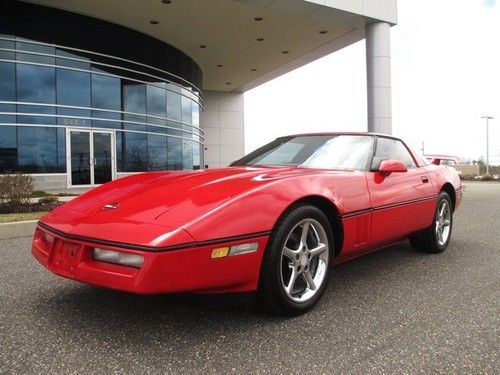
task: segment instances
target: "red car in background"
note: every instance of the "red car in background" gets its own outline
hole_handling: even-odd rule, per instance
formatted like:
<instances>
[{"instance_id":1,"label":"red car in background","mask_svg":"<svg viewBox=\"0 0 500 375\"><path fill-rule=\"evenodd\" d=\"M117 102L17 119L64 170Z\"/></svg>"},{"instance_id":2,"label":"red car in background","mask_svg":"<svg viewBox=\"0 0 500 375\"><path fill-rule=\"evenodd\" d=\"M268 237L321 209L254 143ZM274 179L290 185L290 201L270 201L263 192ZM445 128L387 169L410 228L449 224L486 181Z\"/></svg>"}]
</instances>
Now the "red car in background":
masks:
<instances>
[{"instance_id":1,"label":"red car in background","mask_svg":"<svg viewBox=\"0 0 500 375\"><path fill-rule=\"evenodd\" d=\"M180 292L211 293L257 292L268 308L282 314L297 314L307 311L320 299L327 285L333 264L351 259L407 238L417 250L432 253L444 252L450 240L454 212L461 202L462 192L458 174L453 169L429 164L418 156L400 139L390 136L367 133L328 133L295 135L279 138L233 163L230 167L203 171L168 171L139 174L109 182L80 196L47 214L39 221L32 244L32 253L40 263L56 274L93 285L141 294L175 293Z\"/></svg>"},{"instance_id":2,"label":"red car in background","mask_svg":"<svg viewBox=\"0 0 500 375\"><path fill-rule=\"evenodd\" d=\"M445 165L454 166L459 165L459 158L455 156L445 155L429 154L424 155L424 156L430 164L439 165Z\"/></svg>"}]
</instances>

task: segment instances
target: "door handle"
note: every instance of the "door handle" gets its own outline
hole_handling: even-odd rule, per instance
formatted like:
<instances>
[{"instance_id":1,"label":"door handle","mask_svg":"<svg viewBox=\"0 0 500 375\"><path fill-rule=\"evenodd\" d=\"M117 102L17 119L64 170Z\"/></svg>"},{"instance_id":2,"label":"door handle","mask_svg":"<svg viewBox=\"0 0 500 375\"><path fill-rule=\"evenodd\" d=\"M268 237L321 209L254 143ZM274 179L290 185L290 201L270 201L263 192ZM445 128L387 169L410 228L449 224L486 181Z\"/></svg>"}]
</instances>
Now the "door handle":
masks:
<instances>
[{"instance_id":1,"label":"door handle","mask_svg":"<svg viewBox=\"0 0 500 375\"><path fill-rule=\"evenodd\" d=\"M429 181L429 180L427 176L420 176L421 181L424 183L428 183Z\"/></svg>"}]
</instances>

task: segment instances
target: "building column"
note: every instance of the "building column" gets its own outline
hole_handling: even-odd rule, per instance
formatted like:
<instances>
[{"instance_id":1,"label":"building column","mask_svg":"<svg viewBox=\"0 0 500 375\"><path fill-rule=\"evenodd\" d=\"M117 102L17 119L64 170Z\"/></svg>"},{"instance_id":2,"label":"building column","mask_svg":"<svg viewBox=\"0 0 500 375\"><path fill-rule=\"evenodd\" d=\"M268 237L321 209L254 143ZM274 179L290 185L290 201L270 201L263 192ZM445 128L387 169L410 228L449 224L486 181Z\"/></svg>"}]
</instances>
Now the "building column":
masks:
<instances>
[{"instance_id":1,"label":"building column","mask_svg":"<svg viewBox=\"0 0 500 375\"><path fill-rule=\"evenodd\" d=\"M368 131L387 134L392 134L392 117L391 94L391 68L390 45L390 24L383 22L375 22L365 26L366 46L367 89L368 119Z\"/></svg>"},{"instance_id":2,"label":"building column","mask_svg":"<svg viewBox=\"0 0 500 375\"><path fill-rule=\"evenodd\" d=\"M235 92L205 91L203 96L204 100L204 108L201 117L201 126L204 132L204 167L209 169L227 166L232 162L244 156L244 94Z\"/></svg>"}]
</instances>

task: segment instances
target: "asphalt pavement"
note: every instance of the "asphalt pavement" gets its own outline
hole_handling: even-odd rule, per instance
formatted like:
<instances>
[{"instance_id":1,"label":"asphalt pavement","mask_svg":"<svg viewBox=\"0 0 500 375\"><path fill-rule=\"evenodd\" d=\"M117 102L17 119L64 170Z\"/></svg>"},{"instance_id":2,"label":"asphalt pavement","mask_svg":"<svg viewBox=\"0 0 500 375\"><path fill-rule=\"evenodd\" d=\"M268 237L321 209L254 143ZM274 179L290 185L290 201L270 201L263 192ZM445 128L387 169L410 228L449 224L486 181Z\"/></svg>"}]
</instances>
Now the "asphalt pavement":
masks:
<instances>
[{"instance_id":1,"label":"asphalt pavement","mask_svg":"<svg viewBox=\"0 0 500 375\"><path fill-rule=\"evenodd\" d=\"M412 250L407 242L335 267L326 294L314 310L302 316L288 319L271 315L254 309L225 308L197 299L166 296L142 297L95 288L55 276L38 264L30 255L30 237L0 241L0 374L108 374L227 374L378 374L387 373L404 374L499 374L500 208L500 183L469 183L466 188L463 205L456 214L451 244L444 254L426 255Z\"/></svg>"}]
</instances>

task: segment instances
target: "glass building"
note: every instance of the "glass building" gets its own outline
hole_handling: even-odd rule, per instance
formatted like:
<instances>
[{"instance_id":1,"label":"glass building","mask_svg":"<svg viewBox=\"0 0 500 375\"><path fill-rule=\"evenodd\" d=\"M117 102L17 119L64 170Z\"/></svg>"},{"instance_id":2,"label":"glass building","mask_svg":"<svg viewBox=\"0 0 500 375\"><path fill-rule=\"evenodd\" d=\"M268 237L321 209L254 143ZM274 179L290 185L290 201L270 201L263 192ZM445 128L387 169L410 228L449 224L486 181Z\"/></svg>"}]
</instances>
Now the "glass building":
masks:
<instances>
[{"instance_id":1,"label":"glass building","mask_svg":"<svg viewBox=\"0 0 500 375\"><path fill-rule=\"evenodd\" d=\"M1 0L0 5L0 175L9 171L29 173L34 177L37 189L61 189L94 185L129 174L151 170L213 168L226 166L245 155L245 93L275 78L363 39L366 43L367 130L391 134L390 26L397 23L396 0L330 1L289 0L284 1L230 0L185 1L179 0L94 1L78 0ZM287 124L269 122L264 113L262 120L266 127L278 126L283 135L287 134ZM275 105L274 111L296 110L289 106ZM298 95L304 90L300 87L294 87ZM265 131L262 142L269 140Z\"/></svg>"},{"instance_id":2,"label":"glass building","mask_svg":"<svg viewBox=\"0 0 500 375\"><path fill-rule=\"evenodd\" d=\"M201 91L201 70L195 62L180 51L151 37L114 24L77 14L30 4L7 1L0 4L0 174L8 172L30 173L36 178L49 177L53 188L95 186L129 173L156 170L199 169L203 164L203 133L200 127Z\"/></svg>"}]
</instances>

